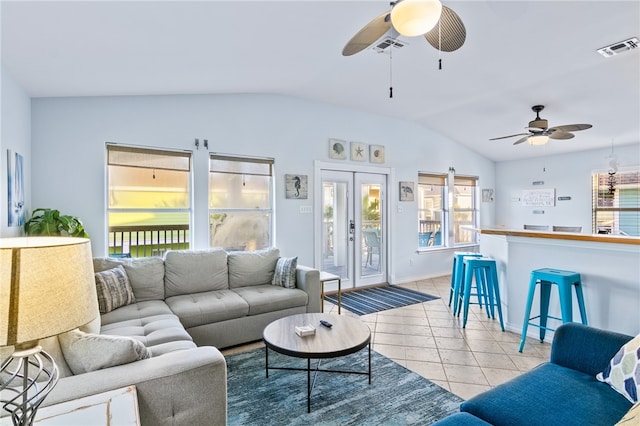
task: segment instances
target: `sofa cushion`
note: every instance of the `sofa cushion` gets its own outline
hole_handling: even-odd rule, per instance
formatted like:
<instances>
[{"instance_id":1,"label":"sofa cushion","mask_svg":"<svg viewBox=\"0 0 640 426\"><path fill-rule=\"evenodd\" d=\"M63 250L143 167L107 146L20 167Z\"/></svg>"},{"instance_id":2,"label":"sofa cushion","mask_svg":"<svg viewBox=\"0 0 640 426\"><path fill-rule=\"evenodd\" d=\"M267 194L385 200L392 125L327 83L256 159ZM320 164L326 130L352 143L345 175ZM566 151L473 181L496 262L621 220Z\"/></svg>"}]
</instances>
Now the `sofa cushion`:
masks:
<instances>
[{"instance_id":1,"label":"sofa cushion","mask_svg":"<svg viewBox=\"0 0 640 426\"><path fill-rule=\"evenodd\" d=\"M232 289L248 303L249 309L248 315L256 315L268 312L272 312L285 309L306 306L308 301L308 297L307 293L299 289L292 289L266 284L268 285L252 286Z\"/></svg>"},{"instance_id":2,"label":"sofa cushion","mask_svg":"<svg viewBox=\"0 0 640 426\"><path fill-rule=\"evenodd\" d=\"M545 363L507 382L476 396L461 404L461 411L470 413L494 425L545 426L554 424L559 425L611 425L616 423L629 409L632 404L605 384L597 381L593 376L551 363Z\"/></svg>"},{"instance_id":3,"label":"sofa cushion","mask_svg":"<svg viewBox=\"0 0 640 426\"><path fill-rule=\"evenodd\" d=\"M119 265L124 266L137 301L156 300L164 300L164 262L161 257L129 258L117 258L103 257L103 258L93 258L94 271L98 272L113 268Z\"/></svg>"},{"instance_id":4,"label":"sofa cushion","mask_svg":"<svg viewBox=\"0 0 640 426\"><path fill-rule=\"evenodd\" d=\"M144 345L137 340L127 337L99 335L86 333L76 329L58 336L66 362L75 375L110 367L129 363L150 357L150 353Z\"/></svg>"},{"instance_id":5,"label":"sofa cushion","mask_svg":"<svg viewBox=\"0 0 640 426\"><path fill-rule=\"evenodd\" d=\"M165 294L167 298L173 296L217 290L229 289L227 258L227 253L222 249L209 249L207 250L191 250L169 251L165 254Z\"/></svg>"},{"instance_id":6,"label":"sofa cushion","mask_svg":"<svg viewBox=\"0 0 640 426\"><path fill-rule=\"evenodd\" d=\"M139 319L159 315L167 314L172 315L173 313L166 303L163 301L144 301L125 306L105 314L101 315L101 326L107 326L107 325L133 319Z\"/></svg>"},{"instance_id":7,"label":"sofa cushion","mask_svg":"<svg viewBox=\"0 0 640 426\"><path fill-rule=\"evenodd\" d=\"M167 298L166 302L171 309L180 319L183 325L187 328L242 317L248 315L249 311L249 304L237 294L230 290L218 290L216 291L188 294Z\"/></svg>"},{"instance_id":8,"label":"sofa cushion","mask_svg":"<svg viewBox=\"0 0 640 426\"><path fill-rule=\"evenodd\" d=\"M101 333L102 335L119 336L124 336L132 338L140 342L155 353L155 346L181 341L192 342L192 338L186 331L178 318L172 314L159 315L143 318L124 321L103 326Z\"/></svg>"},{"instance_id":9,"label":"sofa cushion","mask_svg":"<svg viewBox=\"0 0 640 426\"><path fill-rule=\"evenodd\" d=\"M107 313L119 307L128 305L135 302L135 298L126 271L122 265L118 265L117 267L104 271L99 272L94 274L99 308L100 313Z\"/></svg>"},{"instance_id":10,"label":"sofa cushion","mask_svg":"<svg viewBox=\"0 0 640 426\"><path fill-rule=\"evenodd\" d=\"M265 250L230 252L228 256L229 288L235 288L249 286L268 284L272 282L276 264L279 257L279 250L276 248L263 249Z\"/></svg>"},{"instance_id":11,"label":"sofa cushion","mask_svg":"<svg viewBox=\"0 0 640 426\"><path fill-rule=\"evenodd\" d=\"M640 392L640 334L621 347L611 360L603 372L597 374L596 378L600 381L607 383L616 391L633 403L638 402L638 395Z\"/></svg>"},{"instance_id":12,"label":"sofa cushion","mask_svg":"<svg viewBox=\"0 0 640 426\"><path fill-rule=\"evenodd\" d=\"M135 296L137 301L156 300L164 300L164 277L165 271L163 258L159 257L149 257L145 258L123 259L123 264L128 276Z\"/></svg>"},{"instance_id":13,"label":"sofa cushion","mask_svg":"<svg viewBox=\"0 0 640 426\"><path fill-rule=\"evenodd\" d=\"M287 288L296 288L296 275L297 257L288 258L284 258L280 257L277 261L273 277L272 284Z\"/></svg>"}]
</instances>

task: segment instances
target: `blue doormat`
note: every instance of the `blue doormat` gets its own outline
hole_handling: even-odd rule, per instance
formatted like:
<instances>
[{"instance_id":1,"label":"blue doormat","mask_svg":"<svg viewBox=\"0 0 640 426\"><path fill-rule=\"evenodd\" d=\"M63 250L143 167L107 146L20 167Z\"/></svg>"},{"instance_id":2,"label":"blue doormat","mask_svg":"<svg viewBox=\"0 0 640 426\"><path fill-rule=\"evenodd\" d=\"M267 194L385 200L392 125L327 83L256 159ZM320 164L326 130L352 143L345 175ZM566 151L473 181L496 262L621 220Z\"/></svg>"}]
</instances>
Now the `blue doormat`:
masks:
<instances>
[{"instance_id":1,"label":"blue doormat","mask_svg":"<svg viewBox=\"0 0 640 426\"><path fill-rule=\"evenodd\" d=\"M439 297L393 285L388 286L377 287L345 292L341 293L341 303L342 307L358 315L364 315L391 309L429 301L439 299ZM325 295L325 300L337 305L338 303L338 295L337 294Z\"/></svg>"}]
</instances>

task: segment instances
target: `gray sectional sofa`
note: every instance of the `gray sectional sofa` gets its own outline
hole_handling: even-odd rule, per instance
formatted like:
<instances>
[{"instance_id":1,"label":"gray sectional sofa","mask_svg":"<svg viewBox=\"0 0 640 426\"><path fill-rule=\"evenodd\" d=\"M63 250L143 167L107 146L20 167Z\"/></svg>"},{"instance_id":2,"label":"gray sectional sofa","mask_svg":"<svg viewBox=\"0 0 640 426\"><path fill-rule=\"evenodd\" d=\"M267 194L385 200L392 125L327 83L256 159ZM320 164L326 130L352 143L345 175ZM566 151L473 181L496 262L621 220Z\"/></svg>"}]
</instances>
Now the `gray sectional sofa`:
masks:
<instances>
[{"instance_id":1,"label":"gray sectional sofa","mask_svg":"<svg viewBox=\"0 0 640 426\"><path fill-rule=\"evenodd\" d=\"M112 309L108 312L96 313L96 319L82 329L42 341L43 347L57 360L62 378L44 403L48 405L131 385L136 385L142 425L226 425L226 362L218 349L261 339L264 327L273 320L292 314L321 311L319 274L318 270L298 265L295 269L295 289L271 284L280 251L274 249L252 252L227 252L221 249L195 251L169 251L162 257L131 259L94 258L95 273L106 276L115 272L115 282L128 281L133 295L124 292L114 296L105 309L98 285L98 297L102 310ZM127 345L121 360L120 341L135 345L134 355Z\"/></svg>"}]
</instances>

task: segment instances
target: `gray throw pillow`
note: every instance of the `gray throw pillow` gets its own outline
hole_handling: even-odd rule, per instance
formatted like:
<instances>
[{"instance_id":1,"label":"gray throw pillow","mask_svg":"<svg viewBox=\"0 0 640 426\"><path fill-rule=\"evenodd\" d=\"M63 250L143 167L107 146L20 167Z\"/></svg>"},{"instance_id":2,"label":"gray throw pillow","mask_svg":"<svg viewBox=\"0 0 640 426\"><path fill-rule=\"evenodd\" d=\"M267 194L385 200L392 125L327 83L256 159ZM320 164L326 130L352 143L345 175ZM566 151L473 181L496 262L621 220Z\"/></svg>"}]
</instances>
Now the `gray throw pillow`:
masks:
<instances>
[{"instance_id":1,"label":"gray throw pillow","mask_svg":"<svg viewBox=\"0 0 640 426\"><path fill-rule=\"evenodd\" d=\"M284 258L280 257L277 261L272 282L273 285L281 286L287 288L296 288L296 275L297 257L288 258Z\"/></svg>"},{"instance_id":2,"label":"gray throw pillow","mask_svg":"<svg viewBox=\"0 0 640 426\"><path fill-rule=\"evenodd\" d=\"M70 369L75 375L106 368L129 363L143 359L150 358L150 352L141 342L129 337L91 334L76 329L58 336L63 354Z\"/></svg>"},{"instance_id":3,"label":"gray throw pillow","mask_svg":"<svg viewBox=\"0 0 640 426\"><path fill-rule=\"evenodd\" d=\"M126 272L123 266L120 265L115 268L100 272L95 273L95 279L99 310L101 314L109 312L119 307L131 304L135 302L135 298Z\"/></svg>"}]
</instances>

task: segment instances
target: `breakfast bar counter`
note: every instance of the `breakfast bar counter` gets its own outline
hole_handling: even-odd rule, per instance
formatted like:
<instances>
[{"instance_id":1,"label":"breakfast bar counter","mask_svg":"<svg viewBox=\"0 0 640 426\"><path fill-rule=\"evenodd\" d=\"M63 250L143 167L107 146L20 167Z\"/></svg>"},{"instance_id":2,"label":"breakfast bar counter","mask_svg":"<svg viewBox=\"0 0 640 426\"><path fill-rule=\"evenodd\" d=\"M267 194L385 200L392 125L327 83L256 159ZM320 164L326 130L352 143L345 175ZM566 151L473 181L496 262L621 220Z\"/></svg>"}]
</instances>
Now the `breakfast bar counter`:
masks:
<instances>
[{"instance_id":1,"label":"breakfast bar counter","mask_svg":"<svg viewBox=\"0 0 640 426\"><path fill-rule=\"evenodd\" d=\"M475 229L480 238L480 251L483 255L493 257L497 262L506 329L520 333L522 328L531 270L543 268L550 268L580 272L585 301L588 323L594 326L635 336L640 330L640 238L603 234L596 235L576 233L548 232L492 228ZM551 290L550 314L560 313L557 290ZM574 307L574 321L580 321L576 303ZM529 330L529 336L536 337L538 329ZM537 315L538 306L535 302L531 315ZM555 328L555 321L551 326Z\"/></svg>"}]
</instances>

